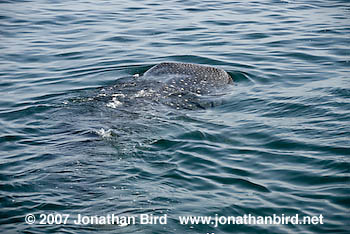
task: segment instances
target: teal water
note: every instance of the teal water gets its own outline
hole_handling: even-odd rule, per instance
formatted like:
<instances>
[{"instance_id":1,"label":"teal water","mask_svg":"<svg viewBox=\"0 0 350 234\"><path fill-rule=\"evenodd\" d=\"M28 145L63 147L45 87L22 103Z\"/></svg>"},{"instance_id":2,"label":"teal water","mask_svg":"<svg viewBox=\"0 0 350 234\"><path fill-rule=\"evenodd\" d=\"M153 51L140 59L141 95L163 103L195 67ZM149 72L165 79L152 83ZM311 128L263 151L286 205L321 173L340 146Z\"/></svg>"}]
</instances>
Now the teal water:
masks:
<instances>
[{"instance_id":1,"label":"teal water","mask_svg":"<svg viewBox=\"0 0 350 234\"><path fill-rule=\"evenodd\" d=\"M0 8L0 233L253 233L350 233L350 191L350 4L348 0L316 1L293 0L233 1L153 1L109 1L1 0ZM123 79L129 79L135 74L142 74L153 65L164 61L196 63L222 68L232 76L235 84L223 101L211 108L190 110L172 108L161 103L138 98L117 108L111 108L106 101L94 98ZM287 225L181 225L177 216L241 216L245 214L260 216L285 215L324 216L323 224ZM70 221L79 214L104 216L111 213L128 216L143 214L168 215L167 225L76 225ZM71 214L69 222L64 225L39 224L41 214ZM33 214L37 219L35 224L25 224L26 214Z\"/></svg>"}]
</instances>

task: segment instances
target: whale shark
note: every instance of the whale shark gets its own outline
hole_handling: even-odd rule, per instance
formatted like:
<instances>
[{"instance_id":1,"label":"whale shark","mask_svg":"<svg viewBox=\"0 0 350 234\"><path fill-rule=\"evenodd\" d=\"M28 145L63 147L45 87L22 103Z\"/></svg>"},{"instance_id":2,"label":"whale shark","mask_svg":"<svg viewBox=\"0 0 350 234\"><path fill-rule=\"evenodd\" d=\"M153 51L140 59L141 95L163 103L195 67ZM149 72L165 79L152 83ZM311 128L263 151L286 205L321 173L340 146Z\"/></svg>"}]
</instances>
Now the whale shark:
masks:
<instances>
[{"instance_id":1,"label":"whale shark","mask_svg":"<svg viewBox=\"0 0 350 234\"><path fill-rule=\"evenodd\" d=\"M119 79L116 84L108 89L103 89L98 96L110 98L107 104L108 107L115 108L143 103L160 103L178 109L205 109L216 105L227 88L233 84L233 79L227 72L222 69L214 67L190 63L164 62L152 67L142 75L134 75L132 79Z\"/></svg>"},{"instance_id":2,"label":"whale shark","mask_svg":"<svg viewBox=\"0 0 350 234\"><path fill-rule=\"evenodd\" d=\"M188 63L173 63L165 62L154 66L144 73L144 78L151 77L160 77L167 82L168 84L170 80L172 84L192 92L198 92L198 90L204 90L208 91L214 87L219 87L224 86L233 82L233 81L229 74L223 70L218 68Z\"/></svg>"}]
</instances>

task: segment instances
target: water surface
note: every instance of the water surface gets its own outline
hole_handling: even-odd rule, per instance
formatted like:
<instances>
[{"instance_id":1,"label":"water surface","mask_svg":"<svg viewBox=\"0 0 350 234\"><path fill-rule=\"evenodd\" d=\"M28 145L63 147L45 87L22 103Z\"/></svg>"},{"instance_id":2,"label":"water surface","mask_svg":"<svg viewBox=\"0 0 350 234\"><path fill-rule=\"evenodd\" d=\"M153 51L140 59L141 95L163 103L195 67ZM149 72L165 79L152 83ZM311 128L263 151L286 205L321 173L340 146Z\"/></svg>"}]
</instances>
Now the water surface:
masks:
<instances>
[{"instance_id":1,"label":"water surface","mask_svg":"<svg viewBox=\"0 0 350 234\"><path fill-rule=\"evenodd\" d=\"M25 1L8 0L0 2L0 183L0 229L2 233L233 233L349 233L350 185L349 177L350 103L349 55L350 33L350 4L347 0L317 1L292 0L236 1L75 1ZM234 86L219 105L205 109L176 109L158 102L137 98L114 109L108 102L94 98L123 79L130 79L135 74L142 74L153 65L164 61L193 63L219 67L228 72L234 80ZM136 215L141 214L168 215L168 223L164 225L129 225L125 227L114 225L27 225L24 218L28 213L37 216L44 213L65 213L73 215ZM306 225L181 225L177 217L181 215L197 215L216 216L237 216L247 214L258 216L274 215L324 216L324 224Z\"/></svg>"}]
</instances>

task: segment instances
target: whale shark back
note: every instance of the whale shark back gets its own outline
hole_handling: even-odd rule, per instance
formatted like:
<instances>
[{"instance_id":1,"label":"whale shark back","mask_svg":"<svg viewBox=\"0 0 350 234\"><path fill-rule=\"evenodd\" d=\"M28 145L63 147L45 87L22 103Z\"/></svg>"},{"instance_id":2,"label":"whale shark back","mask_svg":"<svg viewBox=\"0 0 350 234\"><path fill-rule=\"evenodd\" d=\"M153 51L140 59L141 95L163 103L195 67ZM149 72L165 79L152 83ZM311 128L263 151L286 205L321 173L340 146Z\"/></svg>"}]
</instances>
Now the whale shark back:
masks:
<instances>
[{"instance_id":1,"label":"whale shark back","mask_svg":"<svg viewBox=\"0 0 350 234\"><path fill-rule=\"evenodd\" d=\"M131 78L119 79L116 84L112 87L104 89L95 99L102 101L107 101L107 106L114 108L137 108L151 104L160 103L178 109L204 109L219 105L222 100L222 96L226 93L228 85L233 83L232 79L228 73L223 70L218 68L194 64L184 63L161 63L154 66L145 72L143 76Z\"/></svg>"},{"instance_id":2,"label":"whale shark back","mask_svg":"<svg viewBox=\"0 0 350 234\"><path fill-rule=\"evenodd\" d=\"M144 73L144 78L158 78L159 81L163 81L165 83L170 87L178 89L189 92L200 94L208 94L217 89L224 87L233 82L229 74L223 70L218 68L194 64L186 63L174 63L166 62L154 66L150 69Z\"/></svg>"},{"instance_id":3,"label":"whale shark back","mask_svg":"<svg viewBox=\"0 0 350 234\"><path fill-rule=\"evenodd\" d=\"M147 80L161 82L157 92L160 97L158 101L169 106L175 107L177 109L191 109L206 108L218 105L218 101L221 102L220 96L228 85L233 83L232 79L228 73L221 69L213 67L187 63L174 63L166 62L154 66L144 73L143 79Z\"/></svg>"}]
</instances>

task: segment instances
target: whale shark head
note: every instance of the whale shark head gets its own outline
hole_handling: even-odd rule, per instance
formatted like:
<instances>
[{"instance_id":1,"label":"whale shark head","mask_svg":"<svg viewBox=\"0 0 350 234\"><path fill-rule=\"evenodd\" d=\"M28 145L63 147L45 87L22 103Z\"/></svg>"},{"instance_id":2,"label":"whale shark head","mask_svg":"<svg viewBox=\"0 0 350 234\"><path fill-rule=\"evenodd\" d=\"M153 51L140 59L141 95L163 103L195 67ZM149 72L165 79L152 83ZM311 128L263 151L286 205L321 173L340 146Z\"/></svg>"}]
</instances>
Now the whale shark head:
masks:
<instances>
[{"instance_id":1,"label":"whale shark head","mask_svg":"<svg viewBox=\"0 0 350 234\"><path fill-rule=\"evenodd\" d=\"M229 74L223 70L218 68L188 63L182 63L166 62L155 65L148 70L141 76L135 76L132 78L119 79L113 87L103 89L103 93L98 95L98 99L107 101L107 107L116 108L123 108L128 106L136 108L141 105L147 107L147 103L154 104L158 103L166 105L176 109L204 109L221 104L221 98L227 91L227 87L232 87L233 81Z\"/></svg>"},{"instance_id":2,"label":"whale shark head","mask_svg":"<svg viewBox=\"0 0 350 234\"><path fill-rule=\"evenodd\" d=\"M229 74L223 70L218 68L188 63L183 63L165 62L154 66L144 73L144 78L161 78L157 79L164 82L168 84L172 84L185 89L190 90L207 89L207 91L214 88L221 88L233 83L233 81Z\"/></svg>"},{"instance_id":3,"label":"whale shark head","mask_svg":"<svg viewBox=\"0 0 350 234\"><path fill-rule=\"evenodd\" d=\"M223 90L234 83L231 76L223 70L218 68L188 63L183 63L165 62L154 66L144 73L143 78L147 80L155 80L162 83L162 84L158 92L162 94L162 98L161 102L178 109L192 109L209 107L215 105L214 100L218 100L216 97L223 93Z\"/></svg>"}]
</instances>

